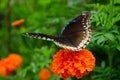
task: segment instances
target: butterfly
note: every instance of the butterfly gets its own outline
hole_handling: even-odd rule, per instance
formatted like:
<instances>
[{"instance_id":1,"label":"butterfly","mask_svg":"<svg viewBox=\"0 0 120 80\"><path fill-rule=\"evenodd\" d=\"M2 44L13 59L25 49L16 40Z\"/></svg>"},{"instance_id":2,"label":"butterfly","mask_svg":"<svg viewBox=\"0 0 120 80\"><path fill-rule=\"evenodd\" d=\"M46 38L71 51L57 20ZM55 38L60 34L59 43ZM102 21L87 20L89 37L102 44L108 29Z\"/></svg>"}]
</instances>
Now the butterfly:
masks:
<instances>
[{"instance_id":1,"label":"butterfly","mask_svg":"<svg viewBox=\"0 0 120 80\"><path fill-rule=\"evenodd\" d=\"M89 30L90 24L90 16L91 16L90 12L85 12L87 13L83 13L78 16L71 21L62 29L61 33L57 36L53 36L45 34L37 33L24 33L24 35L28 37L41 39L45 40L52 41L57 45L63 48L65 48L75 51L79 51L87 46L90 41L90 40L92 33L90 28Z\"/></svg>"}]
</instances>

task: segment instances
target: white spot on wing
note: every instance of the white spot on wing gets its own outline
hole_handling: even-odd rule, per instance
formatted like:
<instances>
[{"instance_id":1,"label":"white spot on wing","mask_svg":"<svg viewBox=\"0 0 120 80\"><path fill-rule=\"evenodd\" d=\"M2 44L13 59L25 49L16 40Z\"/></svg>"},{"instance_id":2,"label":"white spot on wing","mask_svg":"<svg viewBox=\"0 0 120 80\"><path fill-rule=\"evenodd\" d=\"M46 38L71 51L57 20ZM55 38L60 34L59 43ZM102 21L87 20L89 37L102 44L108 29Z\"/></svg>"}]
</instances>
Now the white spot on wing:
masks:
<instances>
[{"instance_id":1,"label":"white spot on wing","mask_svg":"<svg viewBox=\"0 0 120 80\"><path fill-rule=\"evenodd\" d=\"M84 12L82 15L86 15Z\"/></svg>"},{"instance_id":2,"label":"white spot on wing","mask_svg":"<svg viewBox=\"0 0 120 80\"><path fill-rule=\"evenodd\" d=\"M82 25L85 25L84 21L83 23L82 21Z\"/></svg>"},{"instance_id":3,"label":"white spot on wing","mask_svg":"<svg viewBox=\"0 0 120 80\"><path fill-rule=\"evenodd\" d=\"M87 27L85 25L82 27Z\"/></svg>"}]
</instances>

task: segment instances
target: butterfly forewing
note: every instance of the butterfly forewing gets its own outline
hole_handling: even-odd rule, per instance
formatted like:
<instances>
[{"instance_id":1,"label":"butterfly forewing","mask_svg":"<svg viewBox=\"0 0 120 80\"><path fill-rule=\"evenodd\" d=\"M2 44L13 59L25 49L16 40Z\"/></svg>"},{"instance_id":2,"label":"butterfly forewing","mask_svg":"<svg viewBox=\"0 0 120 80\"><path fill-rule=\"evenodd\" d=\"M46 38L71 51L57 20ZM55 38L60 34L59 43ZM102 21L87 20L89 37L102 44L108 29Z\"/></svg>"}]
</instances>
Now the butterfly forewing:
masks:
<instances>
[{"instance_id":1,"label":"butterfly forewing","mask_svg":"<svg viewBox=\"0 0 120 80\"><path fill-rule=\"evenodd\" d=\"M87 12L83 14L82 14L75 18L71 21L70 21L68 25L65 26L60 35L61 36L67 35L73 33L77 31L81 31L89 28L90 24L89 26L90 22L90 14L91 13Z\"/></svg>"},{"instance_id":2,"label":"butterfly forewing","mask_svg":"<svg viewBox=\"0 0 120 80\"><path fill-rule=\"evenodd\" d=\"M56 38L56 37L44 34L38 33L24 33L23 35L28 37L41 39L50 41L54 41Z\"/></svg>"}]
</instances>

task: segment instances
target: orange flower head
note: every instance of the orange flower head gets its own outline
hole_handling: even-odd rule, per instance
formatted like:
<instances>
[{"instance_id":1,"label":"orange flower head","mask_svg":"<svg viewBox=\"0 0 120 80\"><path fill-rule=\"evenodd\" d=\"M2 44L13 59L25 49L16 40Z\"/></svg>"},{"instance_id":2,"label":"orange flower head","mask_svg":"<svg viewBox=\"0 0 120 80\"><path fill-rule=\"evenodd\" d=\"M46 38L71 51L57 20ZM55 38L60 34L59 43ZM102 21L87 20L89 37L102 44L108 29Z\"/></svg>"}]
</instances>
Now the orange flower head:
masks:
<instances>
[{"instance_id":1,"label":"orange flower head","mask_svg":"<svg viewBox=\"0 0 120 80\"><path fill-rule=\"evenodd\" d=\"M15 70L16 70L16 66L13 65L13 61L12 63L8 58L5 58L0 61L0 66L5 68L6 70L6 75L8 75Z\"/></svg>"},{"instance_id":2,"label":"orange flower head","mask_svg":"<svg viewBox=\"0 0 120 80\"><path fill-rule=\"evenodd\" d=\"M95 65L95 58L90 51L89 51L85 49L78 51L80 52L74 51L69 50L67 49L63 49L65 50L61 50L57 52L58 53L53 56L53 61L51 65L51 69L54 74L60 74L60 77L66 79L71 76L71 77L75 76L73 77L77 76L75 77L80 78L85 75L89 72L92 71Z\"/></svg>"},{"instance_id":3,"label":"orange flower head","mask_svg":"<svg viewBox=\"0 0 120 80\"><path fill-rule=\"evenodd\" d=\"M1 71L0 69L0 75L7 76L9 75L19 67L20 67L22 63L22 59L20 55L16 54L10 54L8 57L1 60L0 61L0 67Z\"/></svg>"},{"instance_id":4,"label":"orange flower head","mask_svg":"<svg viewBox=\"0 0 120 80\"><path fill-rule=\"evenodd\" d=\"M7 71L5 67L4 66L0 66L0 75L5 76L7 76Z\"/></svg>"},{"instance_id":5,"label":"orange flower head","mask_svg":"<svg viewBox=\"0 0 120 80\"><path fill-rule=\"evenodd\" d=\"M8 57L11 62L13 62L13 65L17 67L20 67L22 64L22 59L20 55L16 54L10 54Z\"/></svg>"},{"instance_id":6,"label":"orange flower head","mask_svg":"<svg viewBox=\"0 0 120 80\"><path fill-rule=\"evenodd\" d=\"M24 19L19 19L21 20L17 20L13 22L12 23L11 25L17 28L18 28L25 22Z\"/></svg>"},{"instance_id":7,"label":"orange flower head","mask_svg":"<svg viewBox=\"0 0 120 80\"><path fill-rule=\"evenodd\" d=\"M50 78L50 73L48 69L44 68L39 72L39 78L42 80L48 80L49 76Z\"/></svg>"}]
</instances>

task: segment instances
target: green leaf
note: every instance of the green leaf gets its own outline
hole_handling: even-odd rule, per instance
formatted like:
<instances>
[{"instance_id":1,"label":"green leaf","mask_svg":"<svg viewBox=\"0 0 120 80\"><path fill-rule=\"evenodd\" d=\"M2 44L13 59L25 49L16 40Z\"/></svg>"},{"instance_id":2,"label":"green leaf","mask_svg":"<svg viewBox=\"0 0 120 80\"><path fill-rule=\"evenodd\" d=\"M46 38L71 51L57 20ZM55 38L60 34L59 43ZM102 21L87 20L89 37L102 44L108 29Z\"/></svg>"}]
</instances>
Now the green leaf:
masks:
<instances>
[{"instance_id":1,"label":"green leaf","mask_svg":"<svg viewBox=\"0 0 120 80\"><path fill-rule=\"evenodd\" d=\"M100 36L98 40L97 39L97 44L100 44L106 41L106 40L104 36Z\"/></svg>"},{"instance_id":2,"label":"green leaf","mask_svg":"<svg viewBox=\"0 0 120 80\"><path fill-rule=\"evenodd\" d=\"M111 31L114 35L115 32L115 34L119 34L119 31L117 30L113 30Z\"/></svg>"},{"instance_id":3,"label":"green leaf","mask_svg":"<svg viewBox=\"0 0 120 80\"><path fill-rule=\"evenodd\" d=\"M108 39L112 41L114 41L114 37L113 34L109 33L107 33L103 35Z\"/></svg>"},{"instance_id":4,"label":"green leaf","mask_svg":"<svg viewBox=\"0 0 120 80\"><path fill-rule=\"evenodd\" d=\"M91 40L93 42L99 39L100 37L98 36L100 36L104 33L98 32L94 32Z\"/></svg>"},{"instance_id":5,"label":"green leaf","mask_svg":"<svg viewBox=\"0 0 120 80\"><path fill-rule=\"evenodd\" d=\"M100 38L98 37L92 37L91 41L94 42Z\"/></svg>"},{"instance_id":6,"label":"green leaf","mask_svg":"<svg viewBox=\"0 0 120 80\"><path fill-rule=\"evenodd\" d=\"M120 43L118 46L117 44L117 48L120 52Z\"/></svg>"},{"instance_id":7,"label":"green leaf","mask_svg":"<svg viewBox=\"0 0 120 80\"><path fill-rule=\"evenodd\" d=\"M104 33L98 32L94 32L93 35L93 37L96 37L102 35Z\"/></svg>"}]
</instances>

